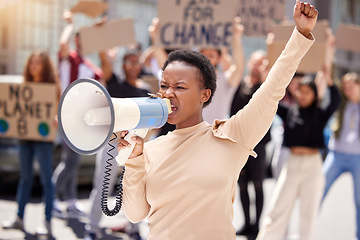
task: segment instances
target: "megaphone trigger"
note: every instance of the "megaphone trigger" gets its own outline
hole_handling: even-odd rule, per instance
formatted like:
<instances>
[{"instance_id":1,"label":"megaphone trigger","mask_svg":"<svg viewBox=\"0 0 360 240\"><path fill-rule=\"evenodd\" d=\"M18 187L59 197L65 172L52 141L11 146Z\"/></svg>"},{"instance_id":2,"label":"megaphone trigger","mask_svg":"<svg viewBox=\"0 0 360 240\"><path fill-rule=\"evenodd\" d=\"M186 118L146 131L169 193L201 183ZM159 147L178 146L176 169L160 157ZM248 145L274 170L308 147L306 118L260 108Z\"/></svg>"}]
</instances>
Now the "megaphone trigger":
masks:
<instances>
[{"instance_id":1,"label":"megaphone trigger","mask_svg":"<svg viewBox=\"0 0 360 240\"><path fill-rule=\"evenodd\" d=\"M149 129L134 129L136 130L129 131L129 133L125 136L124 140L128 141L131 145L130 147L125 148L121 149L116 157L116 161L119 166L124 165L125 165L126 160L128 159L132 152L136 144L136 143L133 139L134 136L138 136L142 138L144 138L148 132Z\"/></svg>"}]
</instances>

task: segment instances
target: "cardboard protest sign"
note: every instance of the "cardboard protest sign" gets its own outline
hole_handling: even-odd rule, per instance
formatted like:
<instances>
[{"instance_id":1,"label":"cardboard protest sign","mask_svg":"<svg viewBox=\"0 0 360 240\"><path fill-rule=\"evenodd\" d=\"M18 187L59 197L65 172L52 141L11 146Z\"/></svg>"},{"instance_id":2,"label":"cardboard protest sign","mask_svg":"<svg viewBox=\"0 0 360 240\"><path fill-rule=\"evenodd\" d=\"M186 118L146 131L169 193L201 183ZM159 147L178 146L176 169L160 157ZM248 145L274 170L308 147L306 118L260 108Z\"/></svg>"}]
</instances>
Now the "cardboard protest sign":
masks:
<instances>
[{"instance_id":1,"label":"cardboard protest sign","mask_svg":"<svg viewBox=\"0 0 360 240\"><path fill-rule=\"evenodd\" d=\"M125 45L135 43L135 38L134 25L133 20L129 18L130 19L121 19L110 21L100 26L94 26L84 27L79 30L80 38L83 54L105 50L113 47Z\"/></svg>"},{"instance_id":2,"label":"cardboard protest sign","mask_svg":"<svg viewBox=\"0 0 360 240\"><path fill-rule=\"evenodd\" d=\"M328 21L319 21L312 32L316 39L316 40L305 56L303 58L299 66L297 71L303 73L313 73L318 71L322 69L325 60L326 42L326 30L328 26ZM270 67L273 65L284 49L286 44L289 39L294 28L294 24L284 23L286 24L274 25L272 31L274 35L274 38L272 42L267 44L268 58Z\"/></svg>"},{"instance_id":3,"label":"cardboard protest sign","mask_svg":"<svg viewBox=\"0 0 360 240\"><path fill-rule=\"evenodd\" d=\"M57 110L57 97L55 84L45 83L25 83L21 84L11 83L0 83L0 137L9 138L16 138L24 140L51 141L55 140L57 129L54 125L54 121Z\"/></svg>"},{"instance_id":4,"label":"cardboard protest sign","mask_svg":"<svg viewBox=\"0 0 360 240\"><path fill-rule=\"evenodd\" d=\"M80 0L74 7L69 10L73 13L82 13L90 17L94 18L98 16L104 12L108 7L107 3L93 0Z\"/></svg>"},{"instance_id":5,"label":"cardboard protest sign","mask_svg":"<svg viewBox=\"0 0 360 240\"><path fill-rule=\"evenodd\" d=\"M141 79L151 87L151 92L155 94L159 91L159 79L152 75L143 75L142 77L141 75Z\"/></svg>"},{"instance_id":6,"label":"cardboard protest sign","mask_svg":"<svg viewBox=\"0 0 360 240\"><path fill-rule=\"evenodd\" d=\"M164 48L180 48L203 47L214 47L219 48L224 46L228 47L231 46L232 25L235 14L237 2L235 1L223 0L209 0L205 1L201 0L158 0L158 16L160 20L159 32L158 36L159 38L157 42Z\"/></svg>"},{"instance_id":7,"label":"cardboard protest sign","mask_svg":"<svg viewBox=\"0 0 360 240\"><path fill-rule=\"evenodd\" d=\"M345 50L360 53L360 26L356 25L344 24L340 24L338 29L336 33L336 47Z\"/></svg>"},{"instance_id":8,"label":"cardboard protest sign","mask_svg":"<svg viewBox=\"0 0 360 240\"><path fill-rule=\"evenodd\" d=\"M266 36L275 20L282 20L285 14L286 0L268 0L264 1L244 0L238 0L237 16L241 17L241 21L244 26L244 36Z\"/></svg>"}]
</instances>

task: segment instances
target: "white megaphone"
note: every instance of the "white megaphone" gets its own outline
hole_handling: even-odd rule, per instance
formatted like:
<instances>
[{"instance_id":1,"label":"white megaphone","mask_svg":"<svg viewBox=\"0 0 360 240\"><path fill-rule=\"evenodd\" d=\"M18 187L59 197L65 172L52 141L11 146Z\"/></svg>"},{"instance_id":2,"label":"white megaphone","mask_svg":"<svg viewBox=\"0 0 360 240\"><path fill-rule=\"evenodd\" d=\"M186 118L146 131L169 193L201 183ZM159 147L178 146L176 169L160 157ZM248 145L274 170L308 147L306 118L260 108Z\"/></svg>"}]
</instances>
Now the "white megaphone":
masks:
<instances>
[{"instance_id":1,"label":"white megaphone","mask_svg":"<svg viewBox=\"0 0 360 240\"><path fill-rule=\"evenodd\" d=\"M116 158L118 164L123 165L130 155L135 144L132 140L132 136L136 135L144 138L148 129L159 128L163 126L166 122L171 109L170 100L153 96L149 97L127 98L111 98L108 92L99 82L92 79L79 79L70 84L65 90L60 99L58 110L58 119L60 134L68 146L77 153L87 155L96 153L107 144L114 132L129 130L129 134L124 138L133 146L121 150Z\"/></svg>"}]
</instances>

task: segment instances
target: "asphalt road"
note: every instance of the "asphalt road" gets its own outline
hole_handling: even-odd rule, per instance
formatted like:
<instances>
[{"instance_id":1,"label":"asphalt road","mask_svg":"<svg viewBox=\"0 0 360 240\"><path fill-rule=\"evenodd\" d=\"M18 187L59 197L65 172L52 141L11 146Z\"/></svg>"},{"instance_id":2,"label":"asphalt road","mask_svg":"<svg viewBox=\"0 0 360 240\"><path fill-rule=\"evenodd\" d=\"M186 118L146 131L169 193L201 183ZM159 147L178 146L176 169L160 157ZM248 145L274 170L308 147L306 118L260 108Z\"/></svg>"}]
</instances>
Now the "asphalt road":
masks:
<instances>
[{"instance_id":1,"label":"asphalt road","mask_svg":"<svg viewBox=\"0 0 360 240\"><path fill-rule=\"evenodd\" d=\"M333 186L324 202L317 221L315 234L313 239L320 240L355 240L355 211L352 188L353 186L350 174L343 174ZM34 193L32 198L26 209L25 216L25 225L26 233L16 230L5 230L0 227L0 240L15 239L37 239L35 235L35 229L43 220L43 206L40 202L40 191L38 188ZM53 229L53 239L63 240L82 239L84 236L84 226L87 219L71 220L63 220L54 218L52 223ZM6 220L14 218L16 213L15 190L16 186L10 186L0 188L0 223ZM103 239L128 239L126 235L116 234L111 233L108 229L126 220L121 213L113 217L103 217L101 224L103 228ZM298 239L297 235L297 231L299 223L298 216L298 204L291 218L288 233L291 240ZM240 228L243 222L242 211L240 207L239 199L237 197L234 207L234 217L233 224L236 229ZM264 184L265 188L265 202L264 213L266 213L266 208L271 196L274 186L274 179L267 179ZM90 191L90 187L83 187L79 190L80 200L87 210L89 207L88 198ZM147 226L146 222L142 222L140 227L141 233L145 238L147 231ZM242 240L247 239L244 237L237 237L237 240ZM110 202L115 199L111 198Z\"/></svg>"}]
</instances>

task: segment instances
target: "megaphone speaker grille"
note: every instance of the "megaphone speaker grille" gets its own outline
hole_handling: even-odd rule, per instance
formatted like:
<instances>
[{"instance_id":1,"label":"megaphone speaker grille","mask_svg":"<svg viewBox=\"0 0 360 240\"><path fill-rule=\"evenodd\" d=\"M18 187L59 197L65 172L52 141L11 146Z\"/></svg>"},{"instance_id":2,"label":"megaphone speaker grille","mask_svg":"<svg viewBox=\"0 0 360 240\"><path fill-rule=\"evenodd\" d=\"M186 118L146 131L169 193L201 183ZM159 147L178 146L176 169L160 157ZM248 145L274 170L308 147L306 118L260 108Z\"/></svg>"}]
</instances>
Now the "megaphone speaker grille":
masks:
<instances>
[{"instance_id":1,"label":"megaphone speaker grille","mask_svg":"<svg viewBox=\"0 0 360 240\"><path fill-rule=\"evenodd\" d=\"M91 79L79 79L70 84L65 90L61 97L59 104L58 113L59 130L62 137L68 146L77 153L89 155L98 152L108 141L111 137L114 126L114 108L110 96L105 88L98 81ZM89 110L95 108L101 108L104 107L109 107L110 116L104 116L109 118L109 125L103 125L91 126L85 122L85 113Z\"/></svg>"}]
</instances>

